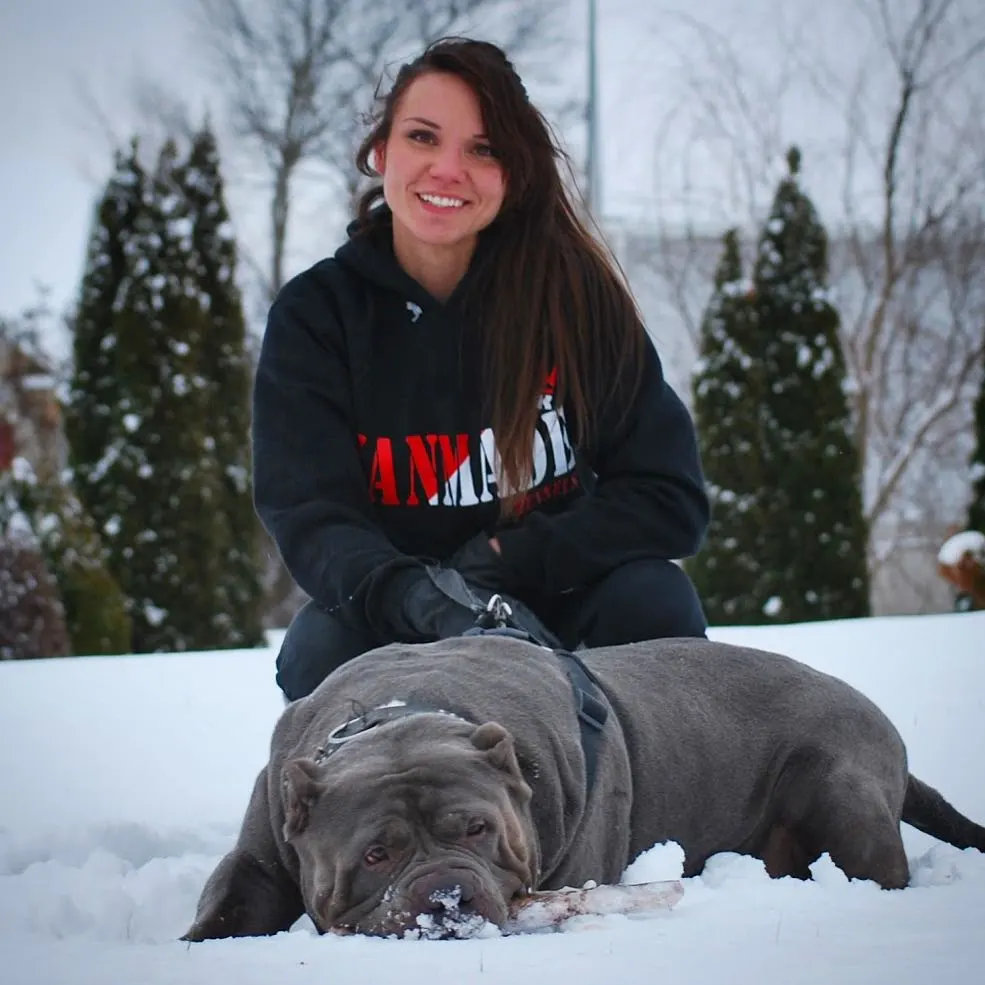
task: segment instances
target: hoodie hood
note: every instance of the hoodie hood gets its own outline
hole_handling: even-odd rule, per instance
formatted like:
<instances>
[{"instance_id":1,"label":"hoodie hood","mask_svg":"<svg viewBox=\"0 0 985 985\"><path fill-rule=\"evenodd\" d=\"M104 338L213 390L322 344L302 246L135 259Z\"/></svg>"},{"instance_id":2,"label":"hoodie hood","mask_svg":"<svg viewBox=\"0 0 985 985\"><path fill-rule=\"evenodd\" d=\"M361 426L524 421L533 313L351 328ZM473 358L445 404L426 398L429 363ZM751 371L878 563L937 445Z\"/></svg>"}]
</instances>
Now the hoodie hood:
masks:
<instances>
[{"instance_id":1,"label":"hoodie hood","mask_svg":"<svg viewBox=\"0 0 985 985\"><path fill-rule=\"evenodd\" d=\"M394 292L421 305L433 305L436 301L419 283L403 270L396 258L393 249L393 236L392 215L388 207L382 206L372 210L370 224L362 227L357 219L347 226L348 240L335 252L335 259L375 287Z\"/></svg>"}]
</instances>

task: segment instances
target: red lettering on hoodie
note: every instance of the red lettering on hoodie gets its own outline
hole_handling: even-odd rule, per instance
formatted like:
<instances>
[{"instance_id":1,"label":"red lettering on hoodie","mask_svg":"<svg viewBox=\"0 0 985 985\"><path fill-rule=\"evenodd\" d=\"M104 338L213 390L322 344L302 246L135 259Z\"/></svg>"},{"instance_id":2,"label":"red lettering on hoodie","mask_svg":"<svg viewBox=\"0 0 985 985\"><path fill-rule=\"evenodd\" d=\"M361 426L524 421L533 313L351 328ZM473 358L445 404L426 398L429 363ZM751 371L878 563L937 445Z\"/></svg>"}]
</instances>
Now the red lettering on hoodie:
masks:
<instances>
[{"instance_id":1,"label":"red lettering on hoodie","mask_svg":"<svg viewBox=\"0 0 985 985\"><path fill-rule=\"evenodd\" d=\"M370 468L370 476L369 485L371 493L375 492L379 497L378 501L383 505L392 506L400 506L391 438L381 437L376 439L376 445Z\"/></svg>"}]
</instances>

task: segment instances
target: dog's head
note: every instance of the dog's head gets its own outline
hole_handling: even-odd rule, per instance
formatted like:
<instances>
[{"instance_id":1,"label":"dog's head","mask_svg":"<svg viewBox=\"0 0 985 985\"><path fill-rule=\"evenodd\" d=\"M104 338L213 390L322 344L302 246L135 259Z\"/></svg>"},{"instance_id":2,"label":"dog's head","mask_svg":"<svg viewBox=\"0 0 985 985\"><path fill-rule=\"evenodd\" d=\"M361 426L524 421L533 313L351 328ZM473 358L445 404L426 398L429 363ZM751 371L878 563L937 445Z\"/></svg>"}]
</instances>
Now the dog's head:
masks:
<instances>
[{"instance_id":1,"label":"dog's head","mask_svg":"<svg viewBox=\"0 0 985 985\"><path fill-rule=\"evenodd\" d=\"M307 910L319 929L386 935L414 932L432 937L464 936L486 922L502 925L510 899L527 891L536 883L540 852L529 810L531 791L521 772L510 733L496 722L477 726L444 714L418 714L395 720L345 742L324 759L292 759L283 769L284 838L298 854L301 887Z\"/></svg>"}]
</instances>

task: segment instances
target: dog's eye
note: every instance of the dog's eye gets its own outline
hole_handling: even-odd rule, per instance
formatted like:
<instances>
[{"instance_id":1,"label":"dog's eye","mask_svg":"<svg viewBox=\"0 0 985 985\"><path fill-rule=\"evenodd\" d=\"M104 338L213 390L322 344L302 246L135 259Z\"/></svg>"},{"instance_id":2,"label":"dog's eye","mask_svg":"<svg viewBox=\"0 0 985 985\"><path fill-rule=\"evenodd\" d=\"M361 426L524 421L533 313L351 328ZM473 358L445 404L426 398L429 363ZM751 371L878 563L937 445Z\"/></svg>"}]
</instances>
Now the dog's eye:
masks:
<instances>
[{"instance_id":1,"label":"dog's eye","mask_svg":"<svg viewBox=\"0 0 985 985\"><path fill-rule=\"evenodd\" d=\"M486 822L480 818L475 818L470 820L466 828L466 835L470 838L475 838L484 834L487 828Z\"/></svg>"},{"instance_id":2,"label":"dog's eye","mask_svg":"<svg viewBox=\"0 0 985 985\"><path fill-rule=\"evenodd\" d=\"M374 845L365 851L363 858L364 862L367 866L374 867L388 861L389 855L385 847L381 845Z\"/></svg>"}]
</instances>

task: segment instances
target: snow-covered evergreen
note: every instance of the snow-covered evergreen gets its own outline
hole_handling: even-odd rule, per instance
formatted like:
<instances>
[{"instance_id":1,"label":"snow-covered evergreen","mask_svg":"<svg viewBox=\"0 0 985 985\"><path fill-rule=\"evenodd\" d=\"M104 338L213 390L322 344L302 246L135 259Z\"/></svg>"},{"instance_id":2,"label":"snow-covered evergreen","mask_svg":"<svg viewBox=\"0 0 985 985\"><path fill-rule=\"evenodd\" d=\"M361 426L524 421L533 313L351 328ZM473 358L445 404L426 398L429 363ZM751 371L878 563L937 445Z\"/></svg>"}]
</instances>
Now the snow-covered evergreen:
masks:
<instances>
[{"instance_id":1,"label":"snow-covered evergreen","mask_svg":"<svg viewBox=\"0 0 985 985\"><path fill-rule=\"evenodd\" d=\"M723 236L723 252L715 275L713 292L702 322L698 361L692 383L694 413L712 508L711 522L704 548L686 564L712 625L754 624L763 622L761 593L755 589L763 580L763 541L767 533L764 522L764 467L760 430L760 412L764 387L751 284L742 274L740 247L735 229Z\"/></svg>"},{"instance_id":2,"label":"snow-covered evergreen","mask_svg":"<svg viewBox=\"0 0 985 985\"><path fill-rule=\"evenodd\" d=\"M756 587L767 621L788 622L863 616L869 614L869 588L859 458L845 385L845 362L839 336L839 317L828 291L827 237L811 201L800 186L800 152L793 147L788 154L789 174L781 181L759 242L753 276L760 370L766 385L759 411L765 468L763 488L766 536L760 561L767 576Z\"/></svg>"},{"instance_id":3,"label":"snow-covered evergreen","mask_svg":"<svg viewBox=\"0 0 985 985\"><path fill-rule=\"evenodd\" d=\"M243 320L234 283L235 262L212 140L199 135L188 157L183 159L175 142L167 141L150 173L139 162L137 143L119 159L96 218L76 321L75 364L67 420L70 460L81 499L95 518L107 549L109 566L123 588L132 625L134 650L139 652L251 644L259 641L258 587L250 594L238 555L249 552L251 541L239 518L249 494L244 480L231 497L229 474L244 478L243 458L248 448L247 389L242 383ZM250 611L230 600L250 597Z\"/></svg>"},{"instance_id":4,"label":"snow-covered evergreen","mask_svg":"<svg viewBox=\"0 0 985 985\"><path fill-rule=\"evenodd\" d=\"M204 421L202 471L210 475L216 509L212 519L218 566L211 587L211 613L217 646L254 646L263 643L261 561L259 549L261 531L253 506L250 482L250 406L252 374L241 295L236 284L237 248L226 204L216 141L208 125L195 136L180 180L189 218L189 247L195 282L207 319L207 329L198 341L198 370L208 393L209 412Z\"/></svg>"}]
</instances>

